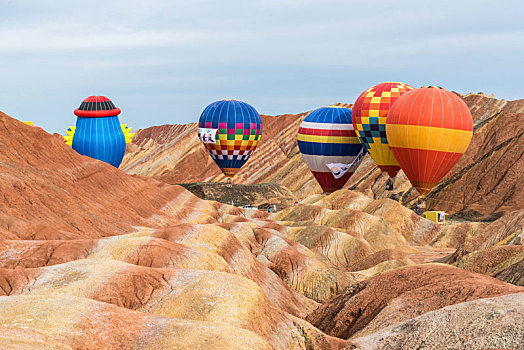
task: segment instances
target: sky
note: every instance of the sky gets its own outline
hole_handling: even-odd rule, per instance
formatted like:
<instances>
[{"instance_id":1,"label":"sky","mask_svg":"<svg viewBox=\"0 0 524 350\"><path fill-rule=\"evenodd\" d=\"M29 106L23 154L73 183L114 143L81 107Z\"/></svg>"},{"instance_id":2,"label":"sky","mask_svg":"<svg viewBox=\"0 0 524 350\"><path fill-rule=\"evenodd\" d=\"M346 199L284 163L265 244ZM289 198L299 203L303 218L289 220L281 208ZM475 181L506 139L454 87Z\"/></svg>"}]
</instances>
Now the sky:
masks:
<instances>
[{"instance_id":1,"label":"sky","mask_svg":"<svg viewBox=\"0 0 524 350\"><path fill-rule=\"evenodd\" d=\"M22 121L31 121L49 131L62 133L77 121L73 112L87 96L106 95L122 110L120 121L136 129L156 125L194 122L208 103L222 99L238 99L251 104L262 114L298 113L338 102L351 103L367 88L384 81L401 81L413 86L436 85L461 93L482 92L509 100L524 98L524 2L520 0L433 1L273 0L187 0L183 1L93 0L88 1L60 0L0 0L0 110Z\"/></svg>"}]
</instances>

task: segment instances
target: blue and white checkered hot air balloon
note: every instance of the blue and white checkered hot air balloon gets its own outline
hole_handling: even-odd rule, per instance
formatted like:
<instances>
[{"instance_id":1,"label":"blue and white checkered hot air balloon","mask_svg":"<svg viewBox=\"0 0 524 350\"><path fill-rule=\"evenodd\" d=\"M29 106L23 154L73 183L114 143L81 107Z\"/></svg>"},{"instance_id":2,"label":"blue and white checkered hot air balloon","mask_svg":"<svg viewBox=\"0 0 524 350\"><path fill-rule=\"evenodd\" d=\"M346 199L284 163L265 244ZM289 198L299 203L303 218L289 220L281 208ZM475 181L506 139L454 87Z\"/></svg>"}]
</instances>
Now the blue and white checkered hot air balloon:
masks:
<instances>
[{"instance_id":1,"label":"blue and white checkered hot air balloon","mask_svg":"<svg viewBox=\"0 0 524 350\"><path fill-rule=\"evenodd\" d=\"M315 110L308 115L301 124L298 133L298 146L306 163L325 193L330 193L342 188L358 167L365 152L354 130L352 122L352 113L350 109L337 106L327 106Z\"/></svg>"}]
</instances>

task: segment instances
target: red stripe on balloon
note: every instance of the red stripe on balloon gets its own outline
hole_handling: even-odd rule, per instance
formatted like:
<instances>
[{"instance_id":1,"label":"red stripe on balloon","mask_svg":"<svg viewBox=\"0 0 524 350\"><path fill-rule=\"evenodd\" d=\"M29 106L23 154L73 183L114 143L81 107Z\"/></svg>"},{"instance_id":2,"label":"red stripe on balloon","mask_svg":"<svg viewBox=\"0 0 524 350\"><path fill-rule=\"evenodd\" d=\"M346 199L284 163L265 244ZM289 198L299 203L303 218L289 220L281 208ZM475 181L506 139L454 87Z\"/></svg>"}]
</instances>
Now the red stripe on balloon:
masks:
<instances>
[{"instance_id":1,"label":"red stripe on balloon","mask_svg":"<svg viewBox=\"0 0 524 350\"><path fill-rule=\"evenodd\" d=\"M90 96L83 101L84 102L109 102L112 101L108 98L104 96Z\"/></svg>"},{"instance_id":2,"label":"red stripe on balloon","mask_svg":"<svg viewBox=\"0 0 524 350\"><path fill-rule=\"evenodd\" d=\"M76 109L74 110L74 114L79 117L107 117L119 115L122 111L118 108L114 108L116 109L106 110L84 110Z\"/></svg>"},{"instance_id":3,"label":"red stripe on balloon","mask_svg":"<svg viewBox=\"0 0 524 350\"><path fill-rule=\"evenodd\" d=\"M348 172L338 179L335 179L331 172L312 172L315 178L320 185L324 192L331 193L342 188L353 174L353 172Z\"/></svg>"},{"instance_id":4,"label":"red stripe on balloon","mask_svg":"<svg viewBox=\"0 0 524 350\"><path fill-rule=\"evenodd\" d=\"M391 147L399 163L409 165L402 168L408 178L412 181L435 183L438 183L440 180L459 159L462 155L461 153L445 152L439 151Z\"/></svg>"},{"instance_id":5,"label":"red stripe on balloon","mask_svg":"<svg viewBox=\"0 0 524 350\"><path fill-rule=\"evenodd\" d=\"M298 133L304 135L328 136L336 136L353 137L357 137L357 136L354 130L334 130L320 129L316 129L300 127Z\"/></svg>"}]
</instances>

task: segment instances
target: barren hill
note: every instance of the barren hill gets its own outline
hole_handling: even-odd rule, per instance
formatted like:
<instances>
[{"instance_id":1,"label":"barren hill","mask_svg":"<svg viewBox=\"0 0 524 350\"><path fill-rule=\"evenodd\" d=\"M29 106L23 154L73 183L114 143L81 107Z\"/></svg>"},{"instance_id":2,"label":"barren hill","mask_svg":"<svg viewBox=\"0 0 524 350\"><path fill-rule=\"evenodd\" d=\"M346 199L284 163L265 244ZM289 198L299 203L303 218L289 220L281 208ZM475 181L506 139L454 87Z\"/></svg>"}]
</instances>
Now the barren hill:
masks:
<instances>
[{"instance_id":1,"label":"barren hill","mask_svg":"<svg viewBox=\"0 0 524 350\"><path fill-rule=\"evenodd\" d=\"M462 222L444 228L417 215L392 199L371 197L357 191L341 190L327 196L314 195L275 213L246 210L213 201L202 200L180 186L167 184L149 177L129 175L109 165L77 154L54 136L28 126L0 113L0 306L0 349L74 349L78 348L191 349L199 348L228 349L310 349L375 348L375 338L395 349L414 342L410 335L416 329L418 339L441 346L518 347L523 343L524 324L513 316L524 313L518 265L522 263L522 211L513 211L490 224ZM461 330L445 337L434 330L443 318L447 329ZM491 257L494 265L484 263ZM455 267L438 262L454 263Z\"/></svg>"},{"instance_id":2,"label":"barren hill","mask_svg":"<svg viewBox=\"0 0 524 350\"><path fill-rule=\"evenodd\" d=\"M461 96L472 111L474 122L474 137L466 153L451 171L451 177L445 177L428 197L429 209L443 210L460 218L493 220L509 210L524 209L524 177L520 176L524 169L524 126L519 121L524 118L524 100L509 101L496 99L480 93ZM196 123L184 125L166 125L138 131L121 167L128 173L148 176L169 183L224 181L223 176L196 137ZM274 183L285 187L300 199L321 191L302 159L297 147L296 136L299 124L308 113L301 113L296 115L262 116L264 132L258 149L233 180L239 184ZM408 205L417 195L401 171L396 179L394 192L384 190L387 175L381 173L370 158L366 156L362 164L345 187L378 198L390 197ZM340 104L350 108L349 104Z\"/></svg>"}]
</instances>

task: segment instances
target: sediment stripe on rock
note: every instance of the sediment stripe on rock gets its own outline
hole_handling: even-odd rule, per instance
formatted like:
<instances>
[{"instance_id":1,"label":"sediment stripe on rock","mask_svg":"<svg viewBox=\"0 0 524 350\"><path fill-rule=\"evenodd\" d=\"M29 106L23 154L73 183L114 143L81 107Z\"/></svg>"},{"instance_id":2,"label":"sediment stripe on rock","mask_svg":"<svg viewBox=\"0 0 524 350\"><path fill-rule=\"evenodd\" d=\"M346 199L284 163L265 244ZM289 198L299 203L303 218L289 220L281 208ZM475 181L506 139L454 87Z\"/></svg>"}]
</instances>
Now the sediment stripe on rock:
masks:
<instances>
[{"instance_id":1,"label":"sediment stripe on rock","mask_svg":"<svg viewBox=\"0 0 524 350\"><path fill-rule=\"evenodd\" d=\"M59 296L17 296L6 298L0 297L0 329L3 337L0 337L0 346L12 344L25 344L41 346L47 348L82 348L88 345L93 348L136 348L147 349L192 347L193 348L213 348L236 349L245 347L256 349L268 349L269 344L253 332L223 324L163 317L138 312L88 299L63 295ZM27 329L32 329L32 335L27 339Z\"/></svg>"}]
</instances>

